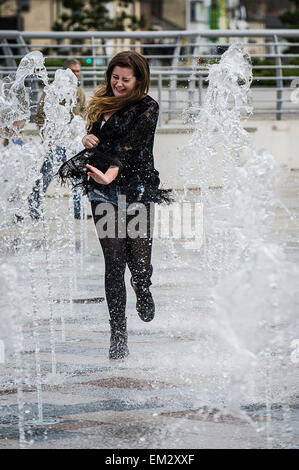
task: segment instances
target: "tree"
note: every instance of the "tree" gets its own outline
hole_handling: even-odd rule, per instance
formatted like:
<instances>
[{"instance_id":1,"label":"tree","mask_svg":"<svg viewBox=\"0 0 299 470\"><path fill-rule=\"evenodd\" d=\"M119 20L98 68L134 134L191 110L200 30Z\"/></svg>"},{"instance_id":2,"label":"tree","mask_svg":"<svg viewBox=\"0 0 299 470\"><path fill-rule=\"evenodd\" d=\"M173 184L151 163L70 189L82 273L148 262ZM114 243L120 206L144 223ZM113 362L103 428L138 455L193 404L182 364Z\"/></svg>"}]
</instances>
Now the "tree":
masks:
<instances>
[{"instance_id":1,"label":"tree","mask_svg":"<svg viewBox=\"0 0 299 470\"><path fill-rule=\"evenodd\" d=\"M131 29L141 28L145 26L145 20L142 16L139 20L135 15L129 15L124 9L117 18L110 18L109 11L106 7L107 3L109 3L113 0L63 0L62 4L66 9L70 9L72 13L63 13L54 23L52 27L53 31L85 31L94 30L99 31L116 30L121 31L125 29L125 23ZM122 7L126 7L133 3L134 0L118 0L118 5Z\"/></svg>"},{"instance_id":2,"label":"tree","mask_svg":"<svg viewBox=\"0 0 299 470\"><path fill-rule=\"evenodd\" d=\"M287 27L285 28L299 29L299 0L293 0L293 4L291 8L285 11L280 17L281 22Z\"/></svg>"}]
</instances>

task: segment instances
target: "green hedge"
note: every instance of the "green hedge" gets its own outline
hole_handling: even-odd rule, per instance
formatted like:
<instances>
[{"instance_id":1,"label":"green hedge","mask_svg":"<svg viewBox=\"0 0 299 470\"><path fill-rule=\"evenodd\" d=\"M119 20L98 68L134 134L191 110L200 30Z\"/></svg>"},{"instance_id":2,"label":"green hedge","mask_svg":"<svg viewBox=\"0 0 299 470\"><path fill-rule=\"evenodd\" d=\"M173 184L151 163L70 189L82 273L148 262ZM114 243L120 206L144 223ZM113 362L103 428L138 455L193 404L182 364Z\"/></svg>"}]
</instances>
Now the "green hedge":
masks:
<instances>
[{"instance_id":1,"label":"green hedge","mask_svg":"<svg viewBox=\"0 0 299 470\"><path fill-rule=\"evenodd\" d=\"M46 58L45 61L45 66L47 67L51 67L62 68L64 63L66 59ZM87 67L91 67L92 64L88 64L84 61L86 60L81 58L76 59L80 62L81 66Z\"/></svg>"},{"instance_id":2,"label":"green hedge","mask_svg":"<svg viewBox=\"0 0 299 470\"><path fill-rule=\"evenodd\" d=\"M253 76L254 80L253 85L256 86L274 86L276 83L276 70L274 69L260 68L262 69L253 69ZM257 65L262 66L272 65L276 65L274 59L264 59L252 58L252 64L253 66ZM299 76L299 69L294 68L282 69L283 77L295 76ZM294 65L299 66L299 58L283 58L282 63L282 67L285 65ZM269 80L259 80L259 77L269 77ZM274 77L271 81L270 77ZM288 81L284 80L284 84Z\"/></svg>"}]
</instances>

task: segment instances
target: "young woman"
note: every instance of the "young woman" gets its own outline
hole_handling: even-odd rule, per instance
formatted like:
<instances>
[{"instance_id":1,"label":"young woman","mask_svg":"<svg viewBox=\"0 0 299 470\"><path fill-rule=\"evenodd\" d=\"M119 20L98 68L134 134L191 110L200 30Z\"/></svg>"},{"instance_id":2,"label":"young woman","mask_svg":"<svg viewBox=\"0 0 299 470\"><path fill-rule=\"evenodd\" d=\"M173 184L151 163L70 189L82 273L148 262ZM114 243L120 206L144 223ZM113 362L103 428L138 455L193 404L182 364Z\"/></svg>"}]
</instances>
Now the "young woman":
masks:
<instances>
[{"instance_id":1,"label":"young woman","mask_svg":"<svg viewBox=\"0 0 299 470\"><path fill-rule=\"evenodd\" d=\"M63 165L59 172L61 178L79 179L89 197L91 204L93 216L105 260L105 292L110 316L111 338L109 353L109 359L124 359L129 353L127 343L125 270L127 264L131 273L131 284L137 296L136 309L141 319L146 322L154 319L155 307L150 288L153 268L151 262L154 202L171 202L169 191L159 189L159 172L154 168L153 150L154 138L159 110L157 102L147 94L150 82L150 73L146 59L139 53L132 51L125 51L116 55L109 64L106 73L105 85L98 89L89 102L88 109L89 133L82 139L85 149Z\"/></svg>"}]
</instances>

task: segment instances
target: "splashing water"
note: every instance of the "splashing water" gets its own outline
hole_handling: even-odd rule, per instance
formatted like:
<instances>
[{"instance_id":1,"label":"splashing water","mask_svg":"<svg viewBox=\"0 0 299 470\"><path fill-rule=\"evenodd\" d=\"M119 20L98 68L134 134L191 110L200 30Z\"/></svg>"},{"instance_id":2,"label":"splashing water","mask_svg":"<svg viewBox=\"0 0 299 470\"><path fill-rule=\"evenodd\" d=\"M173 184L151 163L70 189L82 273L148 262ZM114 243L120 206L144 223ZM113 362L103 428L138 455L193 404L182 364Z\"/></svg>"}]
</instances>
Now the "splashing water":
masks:
<instances>
[{"instance_id":1,"label":"splashing water","mask_svg":"<svg viewBox=\"0 0 299 470\"><path fill-rule=\"evenodd\" d=\"M298 393L298 363L290 361L292 340L299 337L297 310L298 302L298 268L286 258L283 248L273 241L273 212L280 204L276 189L286 176L267 150L256 152L241 122L253 112L250 105L251 66L249 58L240 45L234 44L223 55L220 62L211 66L206 100L195 122L195 131L182 154L180 173L185 182L184 200L188 200L190 186L200 187L199 201L203 208L204 237L201 249L192 251L189 265L187 256L175 253L175 245L169 242L169 249L173 249L177 262L196 270L196 282L208 300L206 313L201 305L194 316L189 311L187 321L178 304L176 315L168 315L169 327L167 333L178 335L185 323L198 340L184 348L177 342L175 354L166 349L161 362L161 349L134 357L131 367L148 378L151 368L155 377L183 382L192 386L184 400L219 410L250 420L250 407L266 409L268 441L271 446L273 404L281 403L284 411L284 420L288 426L290 406ZM27 197L37 176L49 144L55 142L65 148L72 155L82 149L81 138L85 132L84 123L78 116L71 118L77 82L71 71L57 71L53 83L49 85L40 53L23 58L15 77L9 77L5 83L5 100L0 101L5 117L0 125L2 136L15 136L13 121L30 117L30 100L24 84L25 77L33 73L45 82L45 122L43 131L44 144L32 140L21 147L11 144L1 151L0 172L1 181L0 188L2 218L0 222L8 263L0 262L0 279L11 278L11 284L1 285L11 309L15 339L18 365L17 373L20 444L25 445L26 424L24 410L23 385L36 385L39 421L43 420L42 383L59 383L56 365L57 328L64 326L53 316L53 295L59 293L59 299L71 298L76 280L76 249L73 217L66 221L61 211L61 200L55 190L54 211L46 219L38 227L27 216ZM31 324L30 337L24 340L32 344L36 359L34 372L21 357L23 337L22 324ZM52 377L45 377L39 353L43 347L51 354ZM26 223L20 226L12 223L15 212L22 213ZM40 250L35 250L33 237L41 242ZM84 268L83 250L79 260ZM3 336L10 336L12 327ZM11 115L5 101L10 103Z\"/></svg>"},{"instance_id":2,"label":"splashing water","mask_svg":"<svg viewBox=\"0 0 299 470\"><path fill-rule=\"evenodd\" d=\"M29 192L34 180L37 176L40 167L42 162L42 147L39 142L30 140L21 147L17 145L10 144L6 148L2 149L2 157L0 163L1 186L0 190L1 202L1 208L4 215L1 219L0 225L6 225L9 218L13 219L15 212L23 213L26 206L26 196ZM33 51L22 58L15 74L12 74L3 79L0 84L1 88L0 93L0 137L11 139L18 136L20 132L19 126L13 124L28 121L31 113L30 96L29 90L25 85L25 81L27 77L32 76L42 80L44 84L48 83L47 73L44 64L44 56L38 51Z\"/></svg>"},{"instance_id":3,"label":"splashing water","mask_svg":"<svg viewBox=\"0 0 299 470\"><path fill-rule=\"evenodd\" d=\"M60 295L70 298L69 286L73 286L73 279L76 274L74 259L75 253L75 237L73 220L60 222L63 214L58 215L62 195L55 192L54 216L57 226L53 236L50 224L51 214L43 215L47 209L44 199L42 206L42 220L37 224L29 217L28 197L37 178L41 178L40 170L51 143L66 148L66 154L78 152L82 147L81 139L85 132L84 120L77 116L72 119L72 109L76 102L77 79L71 70L57 70L53 83L49 84L43 56L40 52L36 51L26 55L21 61L16 73L10 75L1 81L0 111L0 136L9 139L8 145L1 148L0 170L1 240L0 267L1 287L3 291L1 306L1 324L0 341L5 344L6 362L10 362L13 349L11 343L14 347L16 370L15 382L18 392L18 411L20 447L26 446L26 423L24 419L24 406L23 387L35 384L37 392L37 410L36 417L39 423L43 423L43 410L42 383L47 379L41 369L40 351L42 347L41 326L45 321L48 328L47 340L50 344L52 363L51 383L63 380L56 372L56 344L55 321L53 309L53 286L58 275L62 283ZM42 130L42 142L35 138L26 138L21 147L11 141L20 134L20 127L15 125L21 121L27 122L31 114L30 89L25 86L26 78L33 76L43 81L45 96L44 103L45 121ZM35 349L35 371L22 359L26 347ZM67 248L67 254L61 261L67 267L62 274L57 268L61 250ZM57 170L59 162L54 160L53 173ZM8 324L2 316L6 315L11 312ZM9 384L1 378L1 388ZM55 247L55 260L52 252L51 241ZM26 331L26 345L23 336L23 325ZM32 326L28 334L28 321ZM73 271L67 271L70 263ZM16 223L16 216L22 222Z\"/></svg>"},{"instance_id":4,"label":"splashing water","mask_svg":"<svg viewBox=\"0 0 299 470\"><path fill-rule=\"evenodd\" d=\"M219 64L215 64L210 67L208 79L209 83L205 101L195 122L195 131L184 151L179 170L186 186L195 185L200 188L202 196L208 199L209 187L221 185L225 188L230 185L233 167L238 163L241 150L249 145L249 139L241 123L241 118L250 115L252 109L248 102L248 94L252 78L251 68L248 55L237 45L233 45L223 55ZM192 151L192 163L188 157ZM217 158L219 154L221 148L221 159Z\"/></svg>"},{"instance_id":5,"label":"splashing water","mask_svg":"<svg viewBox=\"0 0 299 470\"><path fill-rule=\"evenodd\" d=\"M44 111L46 116L45 122L41 130L45 146L55 143L55 145L64 147L70 141L70 134L69 125L71 121L71 113L76 101L77 85L78 87L77 79L73 72L69 69L64 70L58 69L55 73L54 81L45 87Z\"/></svg>"},{"instance_id":6,"label":"splashing water","mask_svg":"<svg viewBox=\"0 0 299 470\"><path fill-rule=\"evenodd\" d=\"M287 259L282 246L277 245L273 240L273 210L282 206L277 195L277 187L285 179L285 173L267 150L256 151L240 120L250 115L249 92L252 76L249 58L241 45L233 44L223 55L219 63L211 66L208 78L209 84L205 102L195 122L195 130L187 146L183 149L180 172L185 181L185 198L188 198L188 188L193 185L200 186L200 201L203 207L204 219L204 240L198 260L198 271L211 300L210 329L218 339L210 349L218 352L218 357L223 353L223 360L218 359L219 366L229 379L228 393L224 409L230 412L241 413L240 405L265 404L269 411L274 403L288 407L298 392L299 365L290 362L290 347L292 340L299 335L298 307L299 303L299 268ZM246 154L247 162L241 166L241 161Z\"/></svg>"},{"instance_id":7,"label":"splashing water","mask_svg":"<svg viewBox=\"0 0 299 470\"><path fill-rule=\"evenodd\" d=\"M25 87L25 79L32 75L40 79L47 85L47 77L46 70L44 66L44 56L38 51L32 51L22 58L15 74L11 74L3 79L0 83L0 137L13 137L17 135L17 131L13 124L16 121L26 120L30 118L30 104L29 89Z\"/></svg>"},{"instance_id":8,"label":"splashing water","mask_svg":"<svg viewBox=\"0 0 299 470\"><path fill-rule=\"evenodd\" d=\"M3 351L4 355L3 362L8 361L9 357L14 357L15 366L14 377L14 383L17 389L18 423L20 447L25 447L24 410L24 400L23 396L24 380L24 363L22 357L22 353L24 349L24 341L22 324L21 320L20 304L21 300L16 286L19 280L18 275L14 267L1 262L0 267L0 293L2 299L7 299L8 303L8 307L6 310L0 309L1 333L1 338L2 344L6 346Z\"/></svg>"}]
</instances>

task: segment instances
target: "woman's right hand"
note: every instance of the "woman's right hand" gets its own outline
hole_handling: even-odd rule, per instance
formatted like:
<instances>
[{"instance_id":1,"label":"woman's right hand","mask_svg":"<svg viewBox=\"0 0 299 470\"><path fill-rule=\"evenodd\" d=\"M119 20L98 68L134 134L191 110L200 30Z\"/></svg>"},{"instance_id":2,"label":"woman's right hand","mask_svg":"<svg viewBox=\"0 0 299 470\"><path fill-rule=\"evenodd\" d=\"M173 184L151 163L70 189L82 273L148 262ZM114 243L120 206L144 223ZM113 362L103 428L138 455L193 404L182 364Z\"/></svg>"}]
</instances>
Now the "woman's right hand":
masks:
<instances>
[{"instance_id":1,"label":"woman's right hand","mask_svg":"<svg viewBox=\"0 0 299 470\"><path fill-rule=\"evenodd\" d=\"M95 147L99 144L99 140L96 136L92 134L88 134L83 137L82 142L85 148L90 149Z\"/></svg>"}]
</instances>

